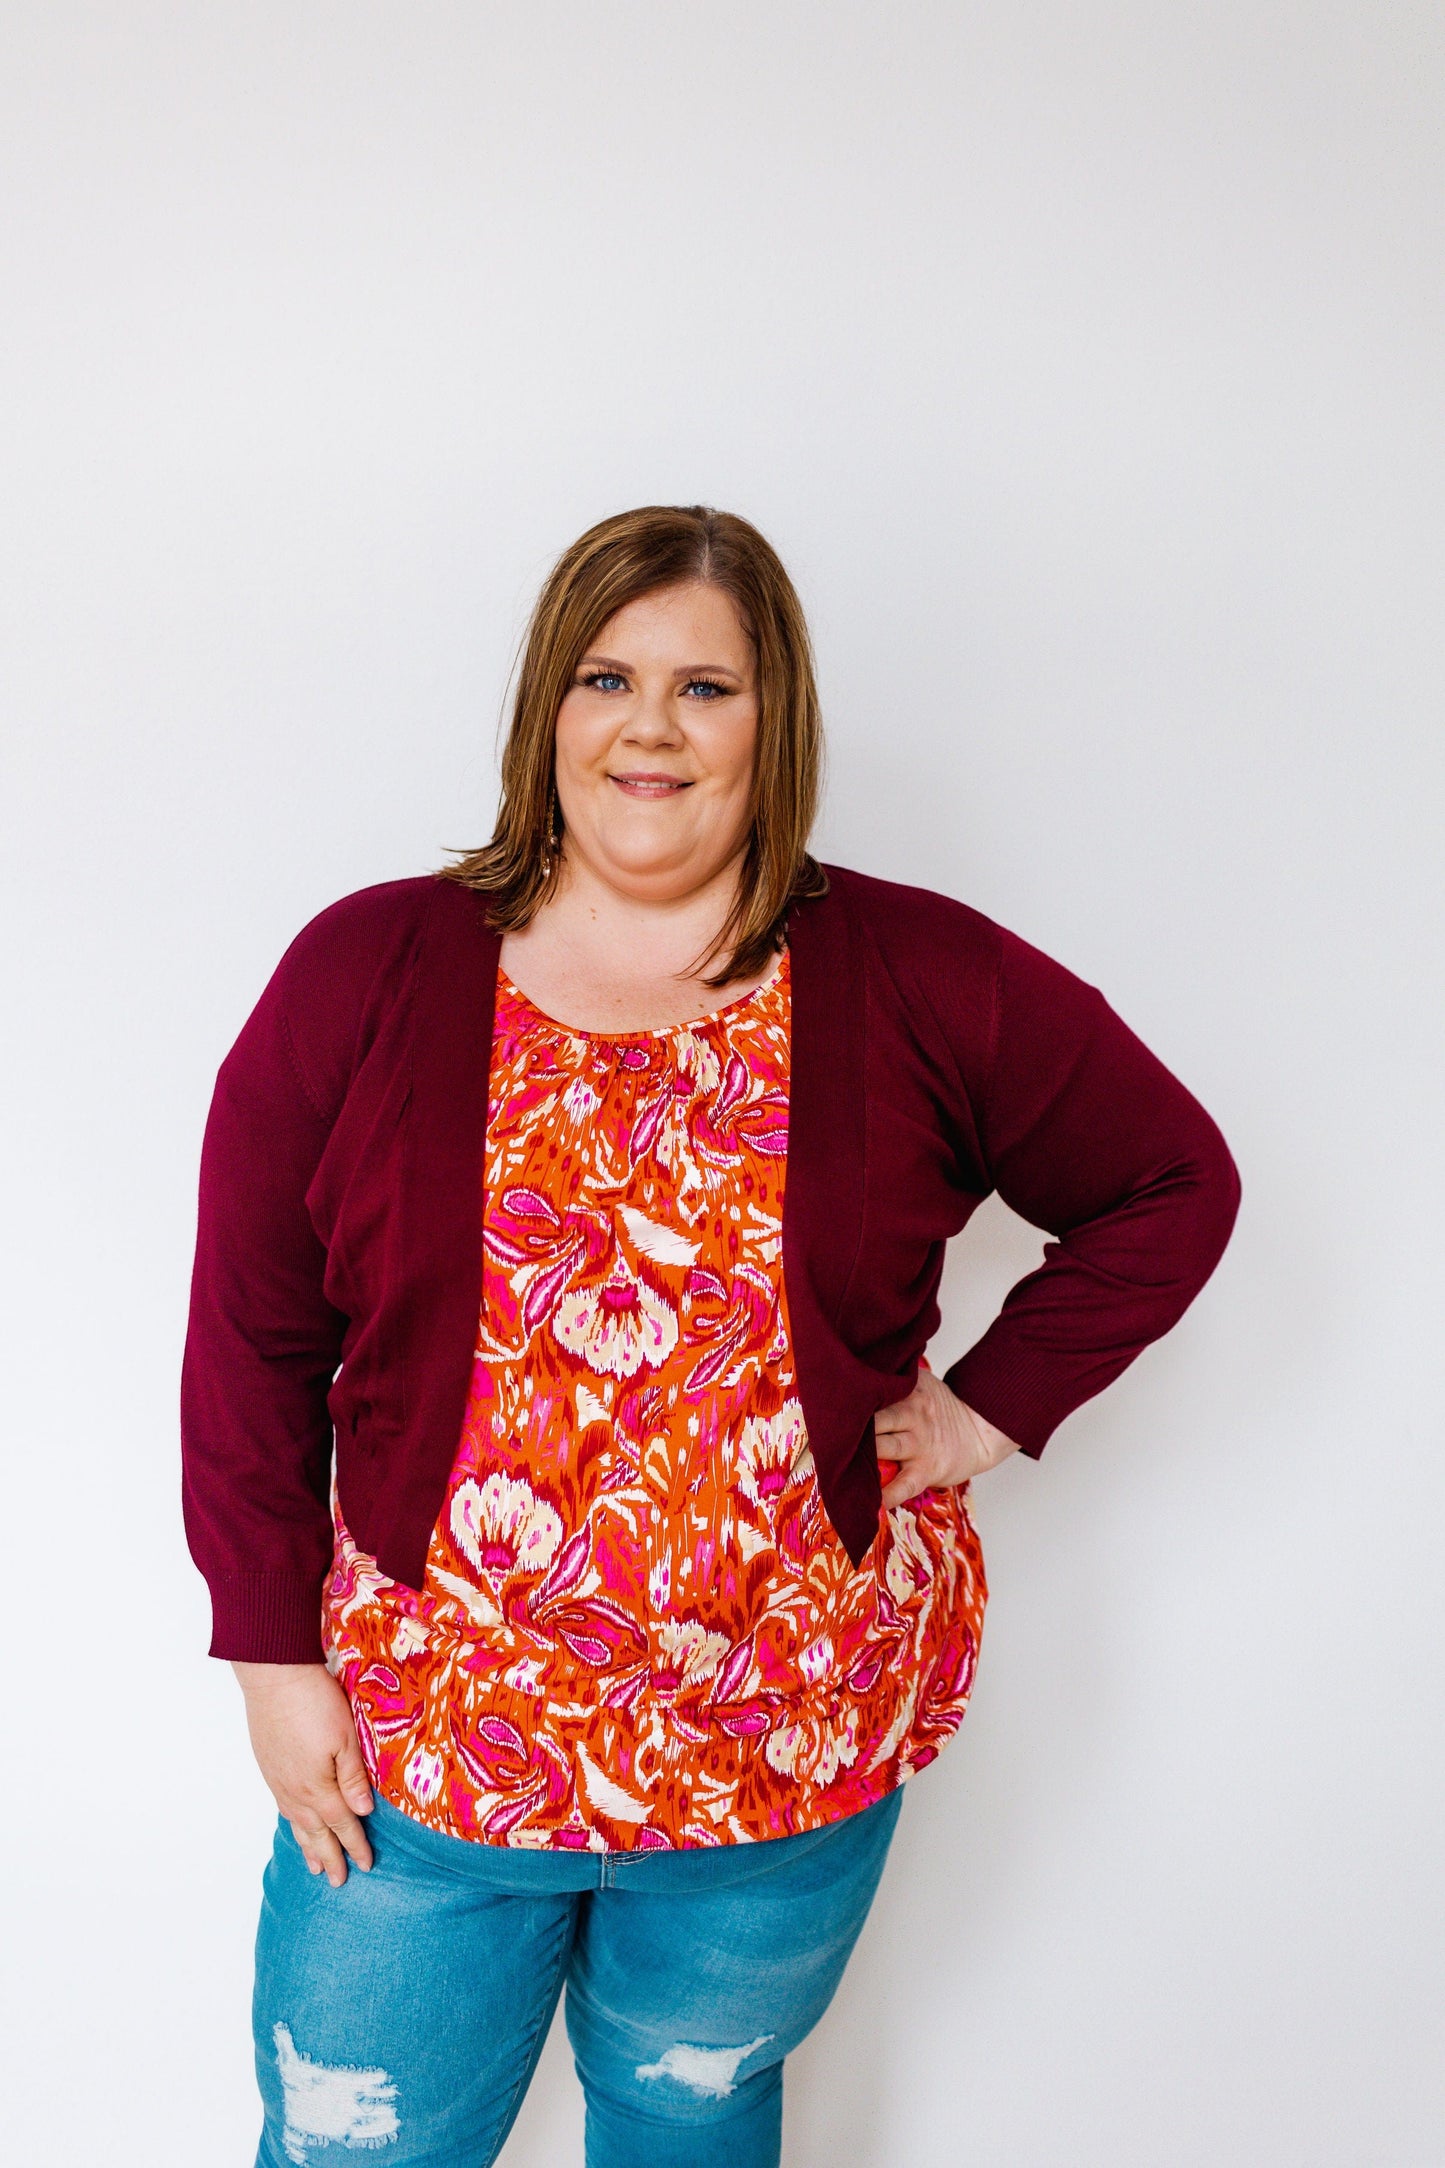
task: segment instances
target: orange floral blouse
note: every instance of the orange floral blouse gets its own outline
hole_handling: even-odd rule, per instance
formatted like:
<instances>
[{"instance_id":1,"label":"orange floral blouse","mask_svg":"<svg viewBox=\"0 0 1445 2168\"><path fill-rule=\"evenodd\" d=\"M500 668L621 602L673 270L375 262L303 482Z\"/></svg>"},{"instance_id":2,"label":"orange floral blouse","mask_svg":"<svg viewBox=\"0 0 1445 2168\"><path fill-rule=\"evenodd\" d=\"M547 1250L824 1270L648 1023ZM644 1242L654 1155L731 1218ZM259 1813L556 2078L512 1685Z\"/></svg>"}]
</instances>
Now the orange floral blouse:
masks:
<instances>
[{"instance_id":1,"label":"orange floral blouse","mask_svg":"<svg viewBox=\"0 0 1445 2168\"><path fill-rule=\"evenodd\" d=\"M473 1378L456 1461L418 1593L388 1579L352 1542L337 1507L335 1558L324 1596L327 1660L346 1687L371 1775L381 1795L425 1825L459 1837L520 1847L637 1850L767 1839L813 1828L871 1804L933 1758L961 1721L973 1678L987 1585L964 1491L939 1490L883 1516L871 1553L856 1570L824 1514L793 1377L781 1257L789 1076L790 980L786 950L759 988L695 1022L650 1033L578 1032L547 1018L499 971L486 1133L483 1298Z\"/></svg>"}]
</instances>

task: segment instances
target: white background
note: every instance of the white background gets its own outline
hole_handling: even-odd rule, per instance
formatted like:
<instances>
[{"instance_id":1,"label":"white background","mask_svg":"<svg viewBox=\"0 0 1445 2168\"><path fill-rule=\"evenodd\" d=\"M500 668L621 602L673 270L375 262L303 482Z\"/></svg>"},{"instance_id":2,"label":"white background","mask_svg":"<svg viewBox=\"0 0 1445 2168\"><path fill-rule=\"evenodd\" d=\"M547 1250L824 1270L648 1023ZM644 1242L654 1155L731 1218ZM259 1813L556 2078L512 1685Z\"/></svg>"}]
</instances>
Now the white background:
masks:
<instances>
[{"instance_id":1,"label":"white background","mask_svg":"<svg viewBox=\"0 0 1445 2168\"><path fill-rule=\"evenodd\" d=\"M83 2168L247 2168L257 2127L248 2035L249 1948L271 1817L179 1528L175 1406L200 1133L214 1070L288 938L330 899L486 837L500 692L533 589L554 554L594 518L639 501L710 501L751 515L782 549L813 617L832 741L824 854L964 896L1096 982L1218 1116L1242 1166L1246 1205L1227 1261L1181 1327L1031 1463L978 1487L994 1595L976 1699L960 1739L915 1785L878 1906L836 2005L791 2069L786 2159L807 2168L1433 2168L1445 2161L1440 2045L1442 1384L1440 1373L1441 310L1445 23L1438 5L734 0L723 4L13 1L0 13L0 391L5 824L5 1684L9 2158ZM1038 1239L992 1205L950 1260L943 1360L978 1330ZM506 2168L579 2162L580 2101L555 2035Z\"/></svg>"}]
</instances>

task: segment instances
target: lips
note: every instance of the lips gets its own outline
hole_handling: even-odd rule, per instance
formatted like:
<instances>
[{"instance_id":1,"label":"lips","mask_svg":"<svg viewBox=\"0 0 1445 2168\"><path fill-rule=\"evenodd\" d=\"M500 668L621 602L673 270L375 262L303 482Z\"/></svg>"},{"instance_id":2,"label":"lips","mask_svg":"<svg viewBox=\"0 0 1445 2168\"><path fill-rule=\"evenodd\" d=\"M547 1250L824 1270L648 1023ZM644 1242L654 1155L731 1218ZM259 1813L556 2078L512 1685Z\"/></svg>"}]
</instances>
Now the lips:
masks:
<instances>
[{"instance_id":1,"label":"lips","mask_svg":"<svg viewBox=\"0 0 1445 2168\"><path fill-rule=\"evenodd\" d=\"M629 796L658 799L673 796L690 787L690 781L658 773L629 772L611 775L609 779Z\"/></svg>"}]
</instances>

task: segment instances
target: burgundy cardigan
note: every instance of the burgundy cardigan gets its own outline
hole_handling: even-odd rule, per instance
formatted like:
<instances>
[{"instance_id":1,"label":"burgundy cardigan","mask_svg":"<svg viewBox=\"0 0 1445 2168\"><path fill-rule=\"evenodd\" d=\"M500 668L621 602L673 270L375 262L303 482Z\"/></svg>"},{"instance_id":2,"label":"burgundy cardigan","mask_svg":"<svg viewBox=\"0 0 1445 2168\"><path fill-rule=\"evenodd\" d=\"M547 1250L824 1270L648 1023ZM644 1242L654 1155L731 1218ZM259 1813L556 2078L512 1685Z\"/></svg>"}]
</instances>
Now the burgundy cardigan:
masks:
<instances>
[{"instance_id":1,"label":"burgundy cardigan","mask_svg":"<svg viewBox=\"0 0 1445 2168\"><path fill-rule=\"evenodd\" d=\"M370 888L327 909L291 945L221 1069L206 1131L182 1406L185 1520L191 1551L213 1594L215 1656L284 1663L320 1659L320 1589L331 1559L330 1464L349 1530L389 1577L416 1589L459 1442L481 1306L484 1137L498 942L473 891L426 876ZM940 895L829 866L830 893L791 907L792 1046L782 1252L796 1379L826 1511L856 1564L876 1535L880 1496L872 1416L909 1392L936 1326L944 1247L991 1190L1054 1239L979 1342L944 1374L961 1398L1037 1457L1057 1424L1177 1321L1220 1257L1238 1206L1237 1172L1212 1119L1084 982L971 909Z\"/></svg>"}]
</instances>

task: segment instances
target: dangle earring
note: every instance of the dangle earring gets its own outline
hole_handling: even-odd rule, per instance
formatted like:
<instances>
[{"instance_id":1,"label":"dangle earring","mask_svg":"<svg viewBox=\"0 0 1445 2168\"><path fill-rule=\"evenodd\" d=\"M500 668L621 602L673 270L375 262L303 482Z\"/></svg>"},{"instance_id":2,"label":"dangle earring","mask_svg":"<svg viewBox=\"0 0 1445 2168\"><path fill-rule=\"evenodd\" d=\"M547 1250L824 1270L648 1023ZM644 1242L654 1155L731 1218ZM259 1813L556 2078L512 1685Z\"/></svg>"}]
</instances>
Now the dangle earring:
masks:
<instances>
[{"instance_id":1,"label":"dangle earring","mask_svg":"<svg viewBox=\"0 0 1445 2168\"><path fill-rule=\"evenodd\" d=\"M561 839L559 825L560 815L555 780L551 786L548 831L542 850L542 870L545 876L551 877L560 851Z\"/></svg>"}]
</instances>

